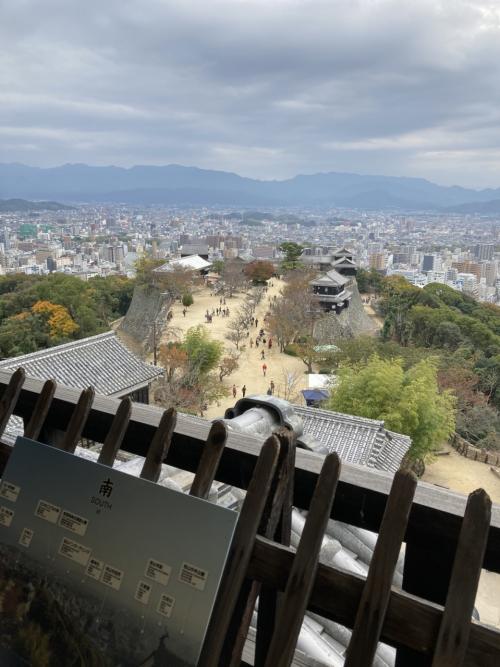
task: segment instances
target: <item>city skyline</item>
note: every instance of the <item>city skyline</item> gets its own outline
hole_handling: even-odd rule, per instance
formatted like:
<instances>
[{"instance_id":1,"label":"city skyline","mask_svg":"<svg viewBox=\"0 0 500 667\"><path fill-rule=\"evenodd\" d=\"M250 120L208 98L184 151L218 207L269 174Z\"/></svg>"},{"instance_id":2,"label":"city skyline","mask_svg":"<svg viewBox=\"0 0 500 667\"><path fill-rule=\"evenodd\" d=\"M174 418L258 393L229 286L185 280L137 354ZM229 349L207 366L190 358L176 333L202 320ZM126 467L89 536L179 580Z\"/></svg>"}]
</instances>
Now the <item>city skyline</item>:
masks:
<instances>
[{"instance_id":1,"label":"city skyline","mask_svg":"<svg viewBox=\"0 0 500 667\"><path fill-rule=\"evenodd\" d=\"M440 184L479 188L500 186L499 92L495 83L500 72L500 9L491 1L426 2L308 1L217 0L213 3L157 1L122 3L111 1L102 7L91 1L83 12L76 2L47 1L42 9L31 0L19 4L9 0L2 6L0 74L3 91L3 112L0 121L1 161L43 166L73 163L122 166L177 163L234 172L257 179L286 179L298 173L339 172L422 177Z\"/></svg>"}]
</instances>

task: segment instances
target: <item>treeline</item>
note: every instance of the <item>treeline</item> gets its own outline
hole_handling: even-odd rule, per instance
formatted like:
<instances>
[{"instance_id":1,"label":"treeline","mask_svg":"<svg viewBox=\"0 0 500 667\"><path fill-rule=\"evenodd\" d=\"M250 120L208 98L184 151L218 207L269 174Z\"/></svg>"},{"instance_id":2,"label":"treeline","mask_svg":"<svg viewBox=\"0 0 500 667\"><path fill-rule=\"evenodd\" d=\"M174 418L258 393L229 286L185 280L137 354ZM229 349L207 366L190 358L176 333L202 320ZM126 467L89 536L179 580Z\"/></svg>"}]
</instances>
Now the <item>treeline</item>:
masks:
<instances>
[{"instance_id":1,"label":"treeline","mask_svg":"<svg viewBox=\"0 0 500 667\"><path fill-rule=\"evenodd\" d=\"M373 291L379 295L377 307L384 320L381 349L376 351L383 354L385 346L398 346L400 356L409 360L431 354L438 360L438 377L441 388L451 390L457 398L456 429L463 437L484 448L500 449L500 308L492 304L481 303L469 296L439 283L429 284L422 289L413 286L401 276L382 277L374 271L360 273L358 283L362 291Z\"/></svg>"},{"instance_id":2,"label":"treeline","mask_svg":"<svg viewBox=\"0 0 500 667\"><path fill-rule=\"evenodd\" d=\"M97 277L85 282L74 276L56 273L45 276L28 276L24 274L14 274L0 277L0 357L5 358L28 353L73 340L97 334L109 329L110 322L126 313L132 297L134 281L121 276Z\"/></svg>"}]
</instances>

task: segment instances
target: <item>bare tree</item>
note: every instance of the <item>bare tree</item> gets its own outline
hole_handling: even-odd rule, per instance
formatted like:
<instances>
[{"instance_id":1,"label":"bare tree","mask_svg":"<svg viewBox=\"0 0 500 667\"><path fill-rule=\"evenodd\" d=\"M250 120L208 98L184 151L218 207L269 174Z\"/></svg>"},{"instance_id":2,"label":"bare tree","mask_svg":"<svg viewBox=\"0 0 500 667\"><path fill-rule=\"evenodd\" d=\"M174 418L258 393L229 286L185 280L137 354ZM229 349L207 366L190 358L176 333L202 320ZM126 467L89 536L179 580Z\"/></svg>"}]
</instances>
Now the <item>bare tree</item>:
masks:
<instances>
[{"instance_id":1,"label":"bare tree","mask_svg":"<svg viewBox=\"0 0 500 667\"><path fill-rule=\"evenodd\" d=\"M238 361L240 356L233 352L231 352L222 358L219 363L218 370L219 377L219 381L222 382L223 378L228 376L238 369L239 365Z\"/></svg>"},{"instance_id":2,"label":"bare tree","mask_svg":"<svg viewBox=\"0 0 500 667\"><path fill-rule=\"evenodd\" d=\"M227 326L228 332L227 330L226 338L235 344L238 351L239 347L239 344L246 336L248 329L247 323L240 313L235 316L237 317L233 317Z\"/></svg>"},{"instance_id":3,"label":"bare tree","mask_svg":"<svg viewBox=\"0 0 500 667\"><path fill-rule=\"evenodd\" d=\"M292 342L295 346L297 355L306 365L310 373L314 359L314 347L317 343L314 339L314 330L316 322L324 315L315 296L311 291L309 284L312 274L306 271L296 271L288 274L287 283L280 297L271 304L271 313L268 325L272 334L276 339L281 351Z\"/></svg>"},{"instance_id":4,"label":"bare tree","mask_svg":"<svg viewBox=\"0 0 500 667\"><path fill-rule=\"evenodd\" d=\"M222 272L222 280L229 297L233 296L234 292L239 291L247 287L250 282L244 273L244 265L240 262L233 260L225 260Z\"/></svg>"},{"instance_id":5,"label":"bare tree","mask_svg":"<svg viewBox=\"0 0 500 667\"><path fill-rule=\"evenodd\" d=\"M254 301L248 296L242 303L238 311L238 315L244 323L247 329L251 326L256 306Z\"/></svg>"},{"instance_id":6,"label":"bare tree","mask_svg":"<svg viewBox=\"0 0 500 667\"><path fill-rule=\"evenodd\" d=\"M296 398L298 394L297 389L301 379L301 374L297 371L293 371L282 368L282 378L279 387L279 392L285 400L292 401Z\"/></svg>"}]
</instances>

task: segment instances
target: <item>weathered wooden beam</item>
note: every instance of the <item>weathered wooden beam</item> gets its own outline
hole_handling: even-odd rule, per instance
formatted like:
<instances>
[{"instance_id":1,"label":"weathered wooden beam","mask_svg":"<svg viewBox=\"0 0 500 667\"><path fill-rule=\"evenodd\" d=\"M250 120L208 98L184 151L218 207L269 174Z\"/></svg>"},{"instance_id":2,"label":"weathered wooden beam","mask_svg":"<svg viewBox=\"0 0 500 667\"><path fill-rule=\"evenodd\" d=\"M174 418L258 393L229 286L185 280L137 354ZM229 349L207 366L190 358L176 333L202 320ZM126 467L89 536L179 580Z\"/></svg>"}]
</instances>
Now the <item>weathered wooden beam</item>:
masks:
<instances>
[{"instance_id":1,"label":"weathered wooden beam","mask_svg":"<svg viewBox=\"0 0 500 667\"><path fill-rule=\"evenodd\" d=\"M341 464L337 454L328 454L325 459L315 490L294 560L287 581L282 603L276 622L275 629L266 658L265 667L273 667L277 665L288 667L292 662L298 638L317 572L319 555L330 513L340 473Z\"/></svg>"},{"instance_id":2,"label":"weathered wooden beam","mask_svg":"<svg viewBox=\"0 0 500 667\"><path fill-rule=\"evenodd\" d=\"M98 463L112 467L126 432L130 419L132 403L129 397L126 397L121 400L112 423L109 431L105 439L98 458Z\"/></svg>"},{"instance_id":3,"label":"weathered wooden beam","mask_svg":"<svg viewBox=\"0 0 500 667\"><path fill-rule=\"evenodd\" d=\"M279 452L279 443L275 436L270 436L263 445L255 469L255 473L248 488L239 516L221 583L211 616L204 643L198 663L199 667L220 667L220 658L224 645L226 635L248 568L257 532L265 506L277 463Z\"/></svg>"},{"instance_id":4,"label":"weathered wooden beam","mask_svg":"<svg viewBox=\"0 0 500 667\"><path fill-rule=\"evenodd\" d=\"M84 426L88 418L95 392L91 386L82 391L79 399L74 409L62 441L61 449L68 452L74 452L83 432Z\"/></svg>"},{"instance_id":5,"label":"weathered wooden beam","mask_svg":"<svg viewBox=\"0 0 500 667\"><path fill-rule=\"evenodd\" d=\"M442 553L449 551L453 554L457 542L466 503L464 495L419 482L417 488L405 538L409 547L428 544ZM392 481L392 474L344 463L332 511L332 518L373 531L378 532ZM216 479L239 488L247 488L262 444L260 439L251 435L228 433L228 440L219 464ZM195 473L210 429L210 422L182 414L178 418L167 460L168 464ZM133 403L131 420L122 444L124 450L144 456L158 426L162 413L162 409ZM303 509L308 509L323 457L303 450L298 450L295 470L294 489L294 506ZM104 442L118 406L118 400L97 395L94 401L82 435L98 442ZM67 426L80 392L74 389L58 387L45 423L63 431ZM500 573L500 506L496 505L492 509L492 518L483 568ZM13 413L24 418L31 414L43 385L42 381L26 378ZM4 392L11 376L10 372L0 371L0 397ZM432 584L438 586L443 575L439 572Z\"/></svg>"},{"instance_id":6,"label":"weathered wooden beam","mask_svg":"<svg viewBox=\"0 0 500 667\"><path fill-rule=\"evenodd\" d=\"M379 534L358 608L351 638L346 654L345 667L357 667L361 665L371 665L374 659L383 625L390 597L393 578L401 548L417 483L416 478L410 471L398 471L395 476L380 529Z\"/></svg>"},{"instance_id":7,"label":"weathered wooden beam","mask_svg":"<svg viewBox=\"0 0 500 667\"><path fill-rule=\"evenodd\" d=\"M0 438L3 434L8 422L14 411L20 395L23 384L25 380L25 373L23 369L19 367L12 375L9 379L8 383L0 399Z\"/></svg>"},{"instance_id":8,"label":"weathered wooden beam","mask_svg":"<svg viewBox=\"0 0 500 667\"><path fill-rule=\"evenodd\" d=\"M222 421L214 421L211 427L208 436L190 491L190 495L201 498L207 497L216 474L217 470L227 439L227 429Z\"/></svg>"},{"instance_id":9,"label":"weathered wooden beam","mask_svg":"<svg viewBox=\"0 0 500 667\"><path fill-rule=\"evenodd\" d=\"M36 440L39 436L50 408L56 389L57 385L54 380L49 379L44 384L42 390L36 403L33 412L24 429L24 433L25 437Z\"/></svg>"},{"instance_id":10,"label":"weathered wooden beam","mask_svg":"<svg viewBox=\"0 0 500 667\"><path fill-rule=\"evenodd\" d=\"M152 441L148 449L140 476L142 478L154 482L158 481L161 471L162 464L168 454L177 418L177 413L175 408L170 408L164 411L159 424Z\"/></svg>"},{"instance_id":11,"label":"weathered wooden beam","mask_svg":"<svg viewBox=\"0 0 500 667\"><path fill-rule=\"evenodd\" d=\"M277 434L283 453L283 464L280 471L283 489L282 494L280 519L274 533L263 535L286 546L290 546L295 461L296 457L296 436L286 429L281 429ZM254 663L255 667L263 667L271 642L275 626L280 596L275 587L261 586L257 582L253 582L259 586L259 608L257 620Z\"/></svg>"},{"instance_id":12,"label":"weathered wooden beam","mask_svg":"<svg viewBox=\"0 0 500 667\"><path fill-rule=\"evenodd\" d=\"M272 588L272 594L267 595L261 589L260 583L246 579L242 587L240 594L227 636L224 649L223 662L231 667L239 667L246 639L257 600L259 596L259 609L258 618L264 617L269 624L268 627L270 634L265 648L261 646L266 655L274 627L274 619L276 599L276 591ZM290 500L289 490L291 478L293 478L293 464L296 440L294 434L287 429L283 428L275 434L280 444L280 450L275 473L259 529L259 534L269 538L273 539L277 532L283 512L289 513L285 506ZM257 642L254 663L255 667L259 665Z\"/></svg>"},{"instance_id":13,"label":"weathered wooden beam","mask_svg":"<svg viewBox=\"0 0 500 667\"><path fill-rule=\"evenodd\" d=\"M443 614L442 606L418 598L396 588L392 588L380 640L398 648L406 645L423 656L432 656L436 643ZM352 629L365 582L364 577L324 565L320 562L307 609ZM291 549L257 536L248 575L265 584L276 587L280 592L284 590L292 568L295 552ZM500 652L500 632L480 624L472 623L465 664L466 667L498 667L498 656Z\"/></svg>"},{"instance_id":14,"label":"weathered wooden beam","mask_svg":"<svg viewBox=\"0 0 500 667\"><path fill-rule=\"evenodd\" d=\"M444 612L431 667L461 667L464 663L471 630L471 620L487 541L491 511L491 500L484 490L480 489L470 494L465 513L454 563ZM500 654L497 659L500 663Z\"/></svg>"}]
</instances>

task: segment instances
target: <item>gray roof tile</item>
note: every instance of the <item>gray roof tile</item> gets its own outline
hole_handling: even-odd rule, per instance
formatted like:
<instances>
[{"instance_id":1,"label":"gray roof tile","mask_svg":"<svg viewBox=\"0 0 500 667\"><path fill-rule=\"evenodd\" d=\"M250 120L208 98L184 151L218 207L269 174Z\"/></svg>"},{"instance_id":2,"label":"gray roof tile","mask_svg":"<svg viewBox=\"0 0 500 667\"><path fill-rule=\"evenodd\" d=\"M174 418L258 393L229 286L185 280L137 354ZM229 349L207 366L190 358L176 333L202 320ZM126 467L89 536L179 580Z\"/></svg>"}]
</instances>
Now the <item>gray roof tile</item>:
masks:
<instances>
[{"instance_id":1,"label":"gray roof tile","mask_svg":"<svg viewBox=\"0 0 500 667\"><path fill-rule=\"evenodd\" d=\"M399 468L401 461L411 444L411 439L407 436L391 432L386 429L383 421L354 416L322 409L294 406L294 411L303 420L304 434L314 438L324 447L332 452L337 452L343 461L387 471L395 471Z\"/></svg>"},{"instance_id":2,"label":"gray roof tile","mask_svg":"<svg viewBox=\"0 0 500 667\"><path fill-rule=\"evenodd\" d=\"M129 351L119 339L115 332L111 331L29 354L7 359L0 362L0 370L14 370L22 365L28 377L44 380L53 378L59 383L70 387L81 388L93 386L99 394L121 396L138 387L146 385L162 373L161 369L146 363Z\"/></svg>"}]
</instances>

